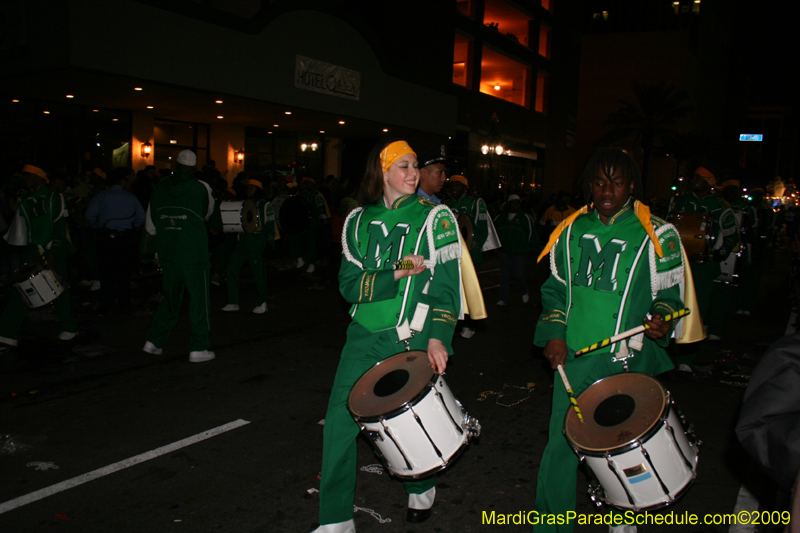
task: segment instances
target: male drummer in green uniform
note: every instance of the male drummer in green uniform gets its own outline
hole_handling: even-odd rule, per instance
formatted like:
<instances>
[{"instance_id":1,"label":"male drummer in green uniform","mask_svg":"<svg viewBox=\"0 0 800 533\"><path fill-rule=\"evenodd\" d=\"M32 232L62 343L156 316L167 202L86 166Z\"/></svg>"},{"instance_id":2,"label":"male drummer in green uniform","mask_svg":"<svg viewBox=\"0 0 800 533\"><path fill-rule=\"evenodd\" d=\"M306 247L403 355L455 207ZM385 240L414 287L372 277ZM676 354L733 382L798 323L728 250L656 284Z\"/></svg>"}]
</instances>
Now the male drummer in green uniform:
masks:
<instances>
[{"instance_id":1,"label":"male drummer in green uniform","mask_svg":"<svg viewBox=\"0 0 800 533\"><path fill-rule=\"evenodd\" d=\"M691 213L709 213L712 218L712 227L709 235L715 239L710 258L702 263L695 260L690 262L696 288L700 314L704 322L708 327L708 340L721 340L723 322L732 298L732 286L713 282L721 273L720 265L738 245L740 241L736 218L731 207L726 201L712 193L712 187L716 185L716 180L713 174L703 167L699 167L694 173L687 193L677 198L670 210L670 214L682 212ZM695 357L695 353L678 356L678 362L682 369L689 370L687 366Z\"/></svg>"},{"instance_id":2,"label":"male drummer in green uniform","mask_svg":"<svg viewBox=\"0 0 800 533\"><path fill-rule=\"evenodd\" d=\"M620 149L601 149L594 153L584 170L581 180L585 196L591 203L569 217L556 228L539 259L550 253L551 275L542 287L542 312L536 328L534 344L544 347L544 353L553 369L562 364L576 396L598 380L627 370L655 375L674 368L665 350L674 323L662 321L662 317L682 309L681 288L684 278L681 243L675 228L650 214L648 207L633 198L641 192L639 169L634 160ZM555 379L548 443L541 461L537 483L535 512L553 517L575 510L578 458L562 433L565 415L571 404L560 379ZM577 358L575 351L642 324L650 326L645 332L627 340L625 348L620 341ZM572 532L574 523L558 524L555 518L534 526L534 532ZM625 362L611 359L632 354ZM611 531L636 531L630 528Z\"/></svg>"},{"instance_id":3,"label":"male drummer in green uniform","mask_svg":"<svg viewBox=\"0 0 800 533\"><path fill-rule=\"evenodd\" d=\"M196 156L191 150L184 150L179 153L175 172L160 183L153 192L147 212L145 225L148 233L156 236L158 261L162 270L164 295L148 329L144 352L160 354L178 320L184 289L188 291L190 297L189 316L191 325L190 362L198 363L214 359L215 353L209 350L210 308L210 264L206 221L212 216L214 201L210 187L204 182L197 180L193 173L196 167Z\"/></svg>"},{"instance_id":4,"label":"male drummer in green uniform","mask_svg":"<svg viewBox=\"0 0 800 533\"><path fill-rule=\"evenodd\" d=\"M256 286L259 304L251 311L256 314L264 314L267 310L267 286L265 274L264 251L268 244L274 246L275 234L275 218L271 203L263 198L263 185L259 180L249 179L247 182L246 191L248 199L255 201L257 210L257 224L254 232L238 234L239 238L228 263L227 274L228 304L221 309L226 312L239 311L239 275L245 263L249 264Z\"/></svg>"},{"instance_id":5,"label":"male drummer in green uniform","mask_svg":"<svg viewBox=\"0 0 800 533\"><path fill-rule=\"evenodd\" d=\"M72 312L72 305L68 287L66 283L68 272L66 258L76 252L69 238L66 223L67 211L63 196L53 191L44 183L46 175L43 170L32 165L24 165L23 170L23 182L28 191L19 198L17 213L5 238L12 245L25 246L24 259L26 263L44 260L46 268L54 270L62 280L64 291L54 302L62 330L58 337L61 341L74 339L78 329L76 320ZM9 301L0 319L0 344L8 346L17 346L20 330L28 310L17 291L12 291Z\"/></svg>"}]
</instances>

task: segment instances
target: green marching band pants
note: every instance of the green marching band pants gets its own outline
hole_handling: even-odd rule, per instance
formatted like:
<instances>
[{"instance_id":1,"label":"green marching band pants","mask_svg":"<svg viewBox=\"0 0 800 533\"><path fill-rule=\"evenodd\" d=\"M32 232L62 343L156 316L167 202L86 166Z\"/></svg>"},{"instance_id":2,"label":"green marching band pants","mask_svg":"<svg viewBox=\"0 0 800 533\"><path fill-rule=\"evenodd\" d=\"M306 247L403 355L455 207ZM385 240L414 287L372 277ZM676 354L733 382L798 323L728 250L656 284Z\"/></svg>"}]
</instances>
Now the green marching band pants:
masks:
<instances>
[{"instance_id":1,"label":"green marching band pants","mask_svg":"<svg viewBox=\"0 0 800 533\"><path fill-rule=\"evenodd\" d=\"M210 306L209 267L201 265L178 265L166 262L162 262L161 266L162 270L164 295L153 317L147 333L147 340L160 349L169 338L172 331L178 322L184 289L188 291L190 299L189 316L191 328L190 351L200 351L207 350L210 346L209 334L210 326Z\"/></svg>"},{"instance_id":2,"label":"green marching band pants","mask_svg":"<svg viewBox=\"0 0 800 533\"><path fill-rule=\"evenodd\" d=\"M325 420L323 454L320 488L320 509L319 520L322 525L352 520L357 470L357 437L360 431L358 424L354 421L346 406L349 393L360 377L376 363L403 351L403 344L399 342L395 329L371 333L356 322L352 322L347 331L347 341L343 350L334 381ZM435 475L425 479L404 483L407 494L421 494L435 486Z\"/></svg>"}]
</instances>

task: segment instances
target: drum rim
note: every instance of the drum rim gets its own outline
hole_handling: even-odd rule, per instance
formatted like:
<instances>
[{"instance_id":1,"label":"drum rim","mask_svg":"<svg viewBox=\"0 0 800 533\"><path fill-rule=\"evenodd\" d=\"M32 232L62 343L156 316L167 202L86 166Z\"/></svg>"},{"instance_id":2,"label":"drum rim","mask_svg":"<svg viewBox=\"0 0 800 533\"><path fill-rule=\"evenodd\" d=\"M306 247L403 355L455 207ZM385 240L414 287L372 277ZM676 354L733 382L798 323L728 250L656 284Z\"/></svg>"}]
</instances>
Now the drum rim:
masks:
<instances>
[{"instance_id":1,"label":"drum rim","mask_svg":"<svg viewBox=\"0 0 800 533\"><path fill-rule=\"evenodd\" d=\"M663 426L663 421L669 417L673 403L670 391L665 388L661 382L648 374L641 372L623 372L602 378L594 382L581 393L581 395L595 385L599 383L619 376L628 375L644 376L659 385L664 394L664 403L660 414L646 430L636 437L615 447L603 449L595 448L583 448L576 443L567 431L567 421L574 413L573 409L569 409L565 415L562 431L568 442L575 452L581 455L592 457L600 457L620 455L640 446L654 436ZM577 398L579 406L580 394Z\"/></svg>"},{"instance_id":2,"label":"drum rim","mask_svg":"<svg viewBox=\"0 0 800 533\"><path fill-rule=\"evenodd\" d=\"M469 439L465 438L460 445L447 460L441 459L447 464L442 464L418 474L399 474L390 469L382 453L380 453L379 457L390 474L395 477L402 480L419 480L426 477L429 477L450 467L461 458L469 443ZM377 446L373 446L373 449L379 450Z\"/></svg>"}]
</instances>

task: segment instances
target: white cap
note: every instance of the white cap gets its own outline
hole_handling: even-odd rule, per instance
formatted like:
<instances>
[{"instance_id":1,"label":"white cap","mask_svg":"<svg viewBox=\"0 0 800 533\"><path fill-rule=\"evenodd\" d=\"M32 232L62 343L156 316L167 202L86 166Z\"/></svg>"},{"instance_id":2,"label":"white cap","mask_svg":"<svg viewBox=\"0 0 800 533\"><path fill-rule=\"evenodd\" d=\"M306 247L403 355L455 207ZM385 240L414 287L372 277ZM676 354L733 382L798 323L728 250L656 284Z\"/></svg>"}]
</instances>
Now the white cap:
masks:
<instances>
[{"instance_id":1,"label":"white cap","mask_svg":"<svg viewBox=\"0 0 800 533\"><path fill-rule=\"evenodd\" d=\"M195 153L190 150L183 150L178 154L177 159L177 163L184 165L193 167L196 166L197 160Z\"/></svg>"},{"instance_id":2,"label":"white cap","mask_svg":"<svg viewBox=\"0 0 800 533\"><path fill-rule=\"evenodd\" d=\"M515 201L515 200L519 201L520 199L520 197L516 194L510 194L507 199L507 202Z\"/></svg>"}]
</instances>

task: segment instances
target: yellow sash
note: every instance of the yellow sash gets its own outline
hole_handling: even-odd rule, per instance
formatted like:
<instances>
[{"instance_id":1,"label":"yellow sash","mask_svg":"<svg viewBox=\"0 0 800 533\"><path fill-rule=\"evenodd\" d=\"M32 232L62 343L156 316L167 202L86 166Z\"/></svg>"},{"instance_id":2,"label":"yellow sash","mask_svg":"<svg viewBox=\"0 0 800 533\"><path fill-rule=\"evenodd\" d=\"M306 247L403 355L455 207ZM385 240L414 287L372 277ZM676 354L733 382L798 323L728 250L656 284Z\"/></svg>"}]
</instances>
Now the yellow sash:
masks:
<instances>
[{"instance_id":1,"label":"yellow sash","mask_svg":"<svg viewBox=\"0 0 800 533\"><path fill-rule=\"evenodd\" d=\"M488 317L481 289L475 268L470 255L469 249L467 248L463 238L459 235L462 248L461 262L462 306L465 315L469 314L472 319L484 319Z\"/></svg>"}]
</instances>

